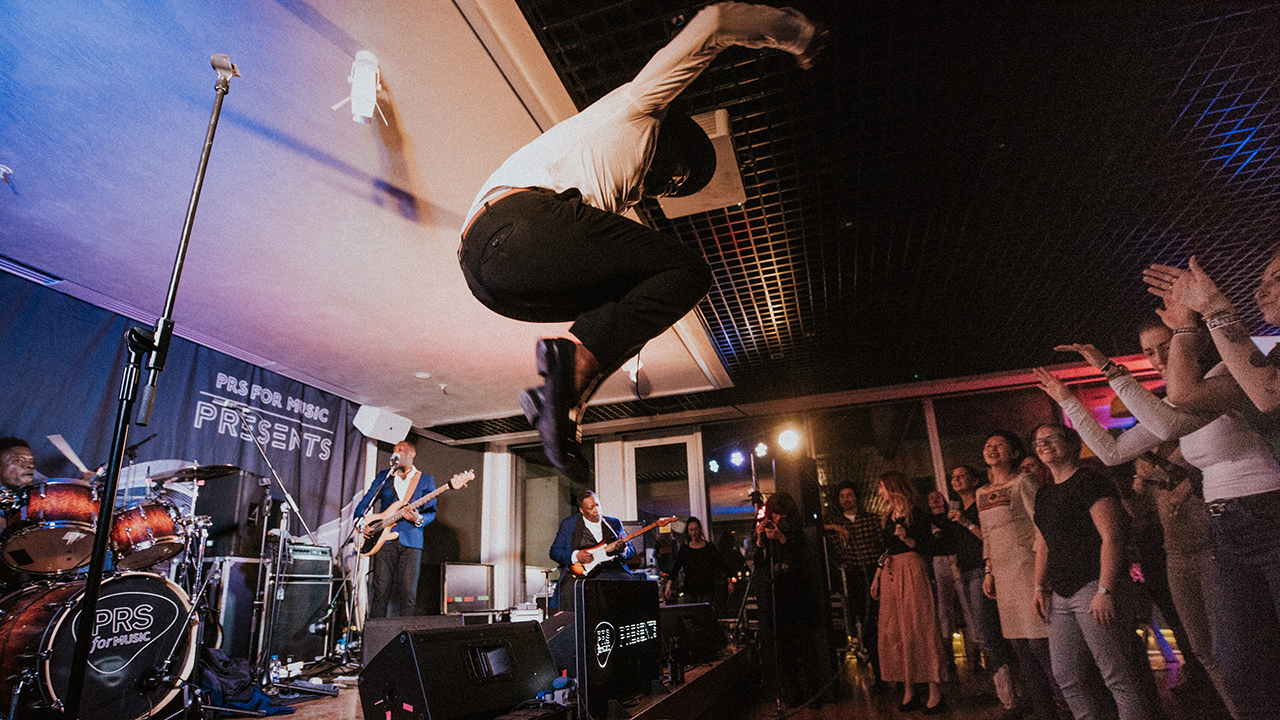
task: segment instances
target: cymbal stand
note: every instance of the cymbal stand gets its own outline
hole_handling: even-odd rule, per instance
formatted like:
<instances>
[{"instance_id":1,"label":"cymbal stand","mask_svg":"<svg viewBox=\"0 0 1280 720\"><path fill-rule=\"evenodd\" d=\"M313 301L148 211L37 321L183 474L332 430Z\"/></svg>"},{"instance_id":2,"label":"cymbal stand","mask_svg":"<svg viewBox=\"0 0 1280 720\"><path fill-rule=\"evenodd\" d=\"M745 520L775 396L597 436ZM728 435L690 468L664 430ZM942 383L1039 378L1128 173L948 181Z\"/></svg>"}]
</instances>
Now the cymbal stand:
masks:
<instances>
[{"instance_id":1,"label":"cymbal stand","mask_svg":"<svg viewBox=\"0 0 1280 720\"><path fill-rule=\"evenodd\" d=\"M143 689L155 689L164 684L169 684L174 687L185 687L189 681L179 676L169 675L174 660L182 643L184 634L180 633L162 663L156 667L138 682ZM208 585L220 575L216 569L204 578L198 592L193 595L191 605L183 621L184 626L190 625L199 613L202 617ZM202 633L198 629L195 634L196 656L197 664L203 643Z\"/></svg>"},{"instance_id":2,"label":"cymbal stand","mask_svg":"<svg viewBox=\"0 0 1280 720\"><path fill-rule=\"evenodd\" d=\"M278 618L280 601L283 600L284 587L280 582L280 575L288 540L288 528L289 505L281 505L281 513L279 531L274 554L268 567L266 555L268 544L269 532L264 532L260 571L260 577L265 576L259 583L263 614L267 615L264 623L260 624L259 645L253 664L253 672L263 686L269 686L271 682L269 675L269 654Z\"/></svg>"},{"instance_id":3,"label":"cymbal stand","mask_svg":"<svg viewBox=\"0 0 1280 720\"><path fill-rule=\"evenodd\" d=\"M121 381L111 447L100 503L92 554L80 603L81 610L74 628L75 642L61 709L67 718L79 717L92 644L96 613L106 561L116 493L131 417L136 424L144 426L149 423L159 373L164 369L173 332L173 312L177 291L224 97L229 92L230 78L240 75L238 69L225 54L214 54L210 62L219 77L215 85L215 100L171 276L163 312L152 329L132 328L126 333L128 357ZM139 387L144 363L148 373L146 383L141 385L141 400L135 417L135 401L139 401Z\"/></svg>"}]
</instances>

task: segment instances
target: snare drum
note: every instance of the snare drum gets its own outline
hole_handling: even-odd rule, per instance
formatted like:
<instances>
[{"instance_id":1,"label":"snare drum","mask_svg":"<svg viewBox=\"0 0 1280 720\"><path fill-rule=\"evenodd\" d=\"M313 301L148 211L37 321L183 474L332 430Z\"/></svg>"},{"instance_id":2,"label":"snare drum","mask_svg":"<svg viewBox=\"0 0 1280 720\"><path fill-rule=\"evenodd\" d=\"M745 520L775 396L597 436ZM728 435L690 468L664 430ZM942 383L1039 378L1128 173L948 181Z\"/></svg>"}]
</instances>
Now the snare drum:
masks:
<instances>
[{"instance_id":1,"label":"snare drum","mask_svg":"<svg viewBox=\"0 0 1280 720\"><path fill-rule=\"evenodd\" d=\"M180 522L180 514L174 506L161 502L138 504L115 513L111 533L111 545L116 554L116 567L125 570L138 570L148 568L180 553L185 549L186 539L185 527Z\"/></svg>"},{"instance_id":2,"label":"snare drum","mask_svg":"<svg viewBox=\"0 0 1280 720\"><path fill-rule=\"evenodd\" d=\"M150 715L181 692L170 683L144 691L140 682L173 655L169 673L188 680L194 667L196 624L188 619L191 604L184 590L167 579L147 573L128 573L103 580L95 614L97 618L82 693L80 717L107 720L136 720ZM20 678L26 678L20 692L18 717L23 715L22 708L57 706L65 695L75 642L73 629L77 621L85 580L29 586L0 600L0 698L7 709Z\"/></svg>"},{"instance_id":3,"label":"snare drum","mask_svg":"<svg viewBox=\"0 0 1280 720\"><path fill-rule=\"evenodd\" d=\"M0 539L0 560L17 570L38 574L50 574L68 571L84 566L90 561L99 506L99 494L96 486L69 480L50 480L26 486L15 491L9 509L5 512L6 528Z\"/></svg>"}]
</instances>

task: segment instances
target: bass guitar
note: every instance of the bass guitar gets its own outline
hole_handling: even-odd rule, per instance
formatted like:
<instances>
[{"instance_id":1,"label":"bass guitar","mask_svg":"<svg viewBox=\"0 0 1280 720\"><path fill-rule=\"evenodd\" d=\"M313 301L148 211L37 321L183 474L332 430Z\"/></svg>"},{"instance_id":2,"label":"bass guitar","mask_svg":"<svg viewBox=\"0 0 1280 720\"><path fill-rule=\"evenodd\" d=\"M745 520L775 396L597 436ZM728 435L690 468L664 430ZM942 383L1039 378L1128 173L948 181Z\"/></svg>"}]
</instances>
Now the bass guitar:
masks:
<instances>
[{"instance_id":1,"label":"bass guitar","mask_svg":"<svg viewBox=\"0 0 1280 720\"><path fill-rule=\"evenodd\" d=\"M587 576L602 563L616 559L605 554L602 550L612 544L622 545L656 527L665 527L678 518L674 516L669 516L658 520L646 526L615 541L603 542L593 547L583 549L592 553L593 559L587 563L575 562L569 567L575 576L583 577Z\"/></svg>"},{"instance_id":2,"label":"bass guitar","mask_svg":"<svg viewBox=\"0 0 1280 720\"><path fill-rule=\"evenodd\" d=\"M396 523L403 519L408 510L413 510L433 500L450 489L462 489L476 476L473 469L455 475L445 484L417 500L407 504L399 499L382 512L367 516L364 528L372 528L371 534L365 534L359 554L364 557L372 557L388 542L399 537L399 533L393 530Z\"/></svg>"}]
</instances>

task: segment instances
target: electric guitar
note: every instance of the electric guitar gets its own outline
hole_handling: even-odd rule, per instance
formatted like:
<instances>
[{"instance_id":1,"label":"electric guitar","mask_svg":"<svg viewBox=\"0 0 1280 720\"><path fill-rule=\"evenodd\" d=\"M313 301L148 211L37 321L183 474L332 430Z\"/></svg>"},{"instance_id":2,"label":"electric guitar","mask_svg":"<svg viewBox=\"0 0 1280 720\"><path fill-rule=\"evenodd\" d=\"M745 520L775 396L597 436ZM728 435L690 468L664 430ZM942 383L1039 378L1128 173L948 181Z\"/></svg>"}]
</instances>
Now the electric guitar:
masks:
<instances>
[{"instance_id":1,"label":"electric guitar","mask_svg":"<svg viewBox=\"0 0 1280 720\"><path fill-rule=\"evenodd\" d=\"M462 489L476 476L473 469L455 475L445 484L417 500L407 504L402 500L398 500L382 512L367 516L364 528L372 528L373 535L363 535L363 543L358 554L364 557L370 557L377 553L385 543L398 538L399 533L392 529L398 521L404 518L407 511L424 505L450 489Z\"/></svg>"},{"instance_id":2,"label":"electric guitar","mask_svg":"<svg viewBox=\"0 0 1280 720\"><path fill-rule=\"evenodd\" d=\"M617 540L604 542L589 548L582 548L592 553L593 559L587 563L574 562L570 567L573 574L580 577L588 576L596 567L603 563L616 559L604 553L603 549L614 543L621 545L635 538L656 527L665 527L678 518L674 516L670 516L658 520L644 527ZM582 550L574 551L574 556Z\"/></svg>"}]
</instances>

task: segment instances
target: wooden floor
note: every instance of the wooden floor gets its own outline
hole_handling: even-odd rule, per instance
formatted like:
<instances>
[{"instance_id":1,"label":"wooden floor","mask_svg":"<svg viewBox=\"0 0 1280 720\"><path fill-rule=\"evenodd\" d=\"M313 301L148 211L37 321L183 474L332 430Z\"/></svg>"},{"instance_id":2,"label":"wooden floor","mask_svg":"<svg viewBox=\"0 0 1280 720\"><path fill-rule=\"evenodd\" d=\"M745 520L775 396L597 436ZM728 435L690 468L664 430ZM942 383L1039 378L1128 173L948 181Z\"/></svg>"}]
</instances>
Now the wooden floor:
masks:
<instances>
[{"instance_id":1,"label":"wooden floor","mask_svg":"<svg viewBox=\"0 0 1280 720\"><path fill-rule=\"evenodd\" d=\"M877 695L872 693L869 672L850 659L842 665L842 670L829 690L808 706L779 709L775 700L757 689L757 696L749 699L745 708L728 715L743 720L778 720L786 716L798 720L899 719L905 716L925 720L918 712L904 715L896 709L901 699L900 691L890 689ZM1200 676L1179 679L1179 664L1167 664L1157 652L1150 655L1153 675L1159 688L1163 716L1169 720L1231 720L1206 679ZM949 709L937 717L970 720L1009 720L1011 716L998 703L989 678L981 670L969 667L963 655L957 655L957 679L943 684L943 693ZM349 720L363 717L356 689L352 687L341 691L338 697L307 701L296 706L295 720ZM751 683L751 687L759 688L761 683Z\"/></svg>"}]
</instances>

